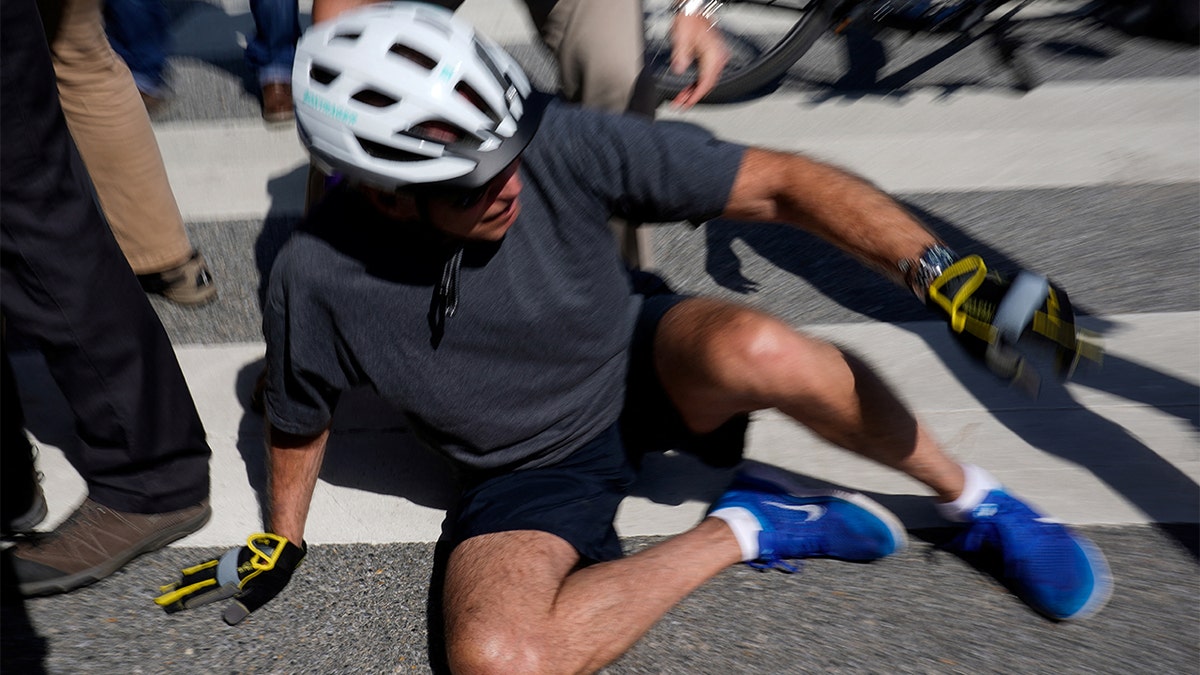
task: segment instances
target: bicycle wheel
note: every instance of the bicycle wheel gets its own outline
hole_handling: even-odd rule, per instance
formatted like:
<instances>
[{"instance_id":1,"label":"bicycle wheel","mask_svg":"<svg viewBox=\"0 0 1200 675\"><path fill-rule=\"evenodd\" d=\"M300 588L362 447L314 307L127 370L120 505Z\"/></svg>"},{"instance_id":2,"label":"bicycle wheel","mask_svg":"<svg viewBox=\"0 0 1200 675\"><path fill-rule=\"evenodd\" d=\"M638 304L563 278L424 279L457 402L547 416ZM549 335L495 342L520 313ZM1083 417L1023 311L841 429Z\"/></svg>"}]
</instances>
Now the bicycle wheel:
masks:
<instances>
[{"instance_id":1,"label":"bicycle wheel","mask_svg":"<svg viewBox=\"0 0 1200 675\"><path fill-rule=\"evenodd\" d=\"M731 57L714 88L703 101L713 103L727 102L746 98L782 77L831 25L831 0L731 0L719 10L716 29L721 30ZM694 66L681 75L670 72L670 48L669 31L671 24L670 0L645 0L646 22L646 73L655 79L655 92L659 102L671 99L696 79Z\"/></svg>"}]
</instances>

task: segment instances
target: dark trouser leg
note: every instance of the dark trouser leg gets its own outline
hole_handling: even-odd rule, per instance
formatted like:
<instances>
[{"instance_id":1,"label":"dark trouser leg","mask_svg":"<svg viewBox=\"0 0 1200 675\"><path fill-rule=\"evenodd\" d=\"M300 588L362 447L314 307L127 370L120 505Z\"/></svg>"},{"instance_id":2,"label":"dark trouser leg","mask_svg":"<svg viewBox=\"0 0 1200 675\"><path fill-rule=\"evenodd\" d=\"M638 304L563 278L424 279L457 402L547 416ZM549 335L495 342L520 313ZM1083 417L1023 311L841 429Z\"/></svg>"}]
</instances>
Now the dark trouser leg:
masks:
<instances>
[{"instance_id":1,"label":"dark trouser leg","mask_svg":"<svg viewBox=\"0 0 1200 675\"><path fill-rule=\"evenodd\" d=\"M151 513L179 510L196 504L208 496L208 448L201 423L168 338L95 205L89 180L68 133L58 101L48 49L34 0L5 0L0 11L0 89L0 257L1 303L10 329L34 339L74 413L82 460L78 468L94 501L119 511Z\"/></svg>"},{"instance_id":2,"label":"dark trouser leg","mask_svg":"<svg viewBox=\"0 0 1200 675\"><path fill-rule=\"evenodd\" d=\"M0 529L23 529L14 525L24 521L38 501L39 489L34 463L33 450L24 432L24 417L6 347L0 349L2 372L0 380L0 473Z\"/></svg>"}]
</instances>

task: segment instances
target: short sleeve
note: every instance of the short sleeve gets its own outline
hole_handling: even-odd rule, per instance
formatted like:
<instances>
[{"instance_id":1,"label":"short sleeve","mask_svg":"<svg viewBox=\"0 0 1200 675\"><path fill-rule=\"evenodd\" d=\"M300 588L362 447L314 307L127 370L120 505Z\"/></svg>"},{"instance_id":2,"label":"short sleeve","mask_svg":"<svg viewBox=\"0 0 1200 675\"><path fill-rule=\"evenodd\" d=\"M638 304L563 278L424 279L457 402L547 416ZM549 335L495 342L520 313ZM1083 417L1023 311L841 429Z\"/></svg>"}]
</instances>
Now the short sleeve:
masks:
<instances>
[{"instance_id":1,"label":"short sleeve","mask_svg":"<svg viewBox=\"0 0 1200 675\"><path fill-rule=\"evenodd\" d=\"M304 268L305 249L312 245L310 239L300 235L293 237L281 252L272 270L263 315L263 325L266 344L267 384L265 395L266 415L272 426L287 433L309 436L319 433L328 427L341 392L349 388L350 382L338 356L338 343L331 313L325 310L320 299L320 277L296 273Z\"/></svg>"},{"instance_id":2,"label":"short sleeve","mask_svg":"<svg viewBox=\"0 0 1200 675\"><path fill-rule=\"evenodd\" d=\"M568 173L581 185L590 190L616 214L631 220L646 222L704 221L718 216L725 208L745 151L744 146L720 140L699 126L680 122L656 122L636 115L615 115L558 104L538 132L536 151L543 155L542 160L555 165L560 177Z\"/></svg>"}]
</instances>

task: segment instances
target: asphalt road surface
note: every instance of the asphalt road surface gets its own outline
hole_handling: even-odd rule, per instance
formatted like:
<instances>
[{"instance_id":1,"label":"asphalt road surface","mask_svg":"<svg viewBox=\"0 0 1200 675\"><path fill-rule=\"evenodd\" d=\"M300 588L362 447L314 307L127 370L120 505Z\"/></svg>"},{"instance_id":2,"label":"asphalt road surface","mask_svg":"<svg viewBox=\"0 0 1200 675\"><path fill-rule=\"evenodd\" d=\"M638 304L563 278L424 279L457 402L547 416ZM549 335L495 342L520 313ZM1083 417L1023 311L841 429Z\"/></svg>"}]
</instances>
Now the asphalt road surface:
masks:
<instances>
[{"instance_id":1,"label":"asphalt road surface","mask_svg":"<svg viewBox=\"0 0 1200 675\"><path fill-rule=\"evenodd\" d=\"M1104 371L1025 402L974 372L919 304L813 239L784 227L728 223L656 226L650 236L657 268L676 288L749 302L863 351L953 447L1087 533L1106 552L1116 581L1107 609L1085 622L1057 625L1036 615L990 577L935 547L943 536L919 487L860 464L846 463L775 416L755 417L751 453L813 478L869 489L909 525L913 545L901 555L867 565L810 560L797 575L731 567L684 601L605 673L1200 673L1200 581L1196 523L1200 518L1200 63L1196 47L1128 36L1088 20L1029 21L1019 32L1042 86L1022 96L985 46L976 44L939 61L940 38L886 34L875 40L823 40L778 86L747 102L661 116L704 124L725 137L812 153L859 171L905 202L960 251L979 253L996 266L1043 270L1069 290L1093 327L1112 331L1112 350ZM355 417L321 477L307 561L284 594L237 628L224 625L216 605L167 617L150 602L157 588L184 567L238 543L257 528L255 489L261 487L261 421L240 408L262 356L258 296L262 276L299 215L306 166L292 127L263 127L237 37L253 29L245 2L170 2L176 41L173 99L154 122L192 240L204 251L220 284L220 300L195 310L153 301L180 354L214 447L214 523L169 549L144 556L111 578L69 595L25 601L4 593L1 668L6 673L394 673L438 670L435 542L447 497L437 460L412 454L399 469L394 446L412 443L401 430ZM647 479L617 525L632 551L692 524L729 475L666 459L659 479ZM52 507L48 527L72 509L83 489L60 458L70 433L32 357L18 362ZM469 0L465 9L523 62L541 86L554 87L553 72L513 6Z\"/></svg>"}]
</instances>

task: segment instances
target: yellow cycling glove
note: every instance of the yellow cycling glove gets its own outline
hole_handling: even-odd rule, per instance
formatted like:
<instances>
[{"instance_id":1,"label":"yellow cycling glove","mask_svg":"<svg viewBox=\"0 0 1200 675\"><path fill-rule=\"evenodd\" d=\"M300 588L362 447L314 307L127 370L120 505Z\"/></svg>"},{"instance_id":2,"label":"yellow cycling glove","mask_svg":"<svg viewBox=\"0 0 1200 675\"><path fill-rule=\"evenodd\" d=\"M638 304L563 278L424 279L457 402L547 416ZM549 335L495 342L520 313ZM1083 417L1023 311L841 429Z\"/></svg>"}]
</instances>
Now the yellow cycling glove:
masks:
<instances>
[{"instance_id":1,"label":"yellow cycling glove","mask_svg":"<svg viewBox=\"0 0 1200 675\"><path fill-rule=\"evenodd\" d=\"M993 372L1035 395L1041 380L1030 362L1049 360L1056 375L1066 379L1082 358L1100 363L1103 349L1098 334L1078 328L1067 294L1044 277L1023 270L1010 280L987 268L980 256L972 255L952 262L926 288L926 303L946 317L952 332L969 353L983 361Z\"/></svg>"},{"instance_id":2,"label":"yellow cycling glove","mask_svg":"<svg viewBox=\"0 0 1200 675\"><path fill-rule=\"evenodd\" d=\"M172 613L230 598L235 600L224 610L223 619L230 625L236 624L273 598L286 586L295 570L306 556L307 546L302 542L299 547L283 537L268 533L259 533L249 537L245 546L234 548L219 557L183 570L180 580L160 588L161 595L155 598L155 603Z\"/></svg>"}]
</instances>

